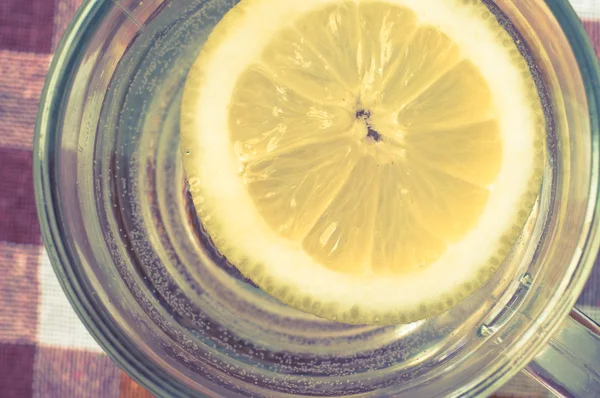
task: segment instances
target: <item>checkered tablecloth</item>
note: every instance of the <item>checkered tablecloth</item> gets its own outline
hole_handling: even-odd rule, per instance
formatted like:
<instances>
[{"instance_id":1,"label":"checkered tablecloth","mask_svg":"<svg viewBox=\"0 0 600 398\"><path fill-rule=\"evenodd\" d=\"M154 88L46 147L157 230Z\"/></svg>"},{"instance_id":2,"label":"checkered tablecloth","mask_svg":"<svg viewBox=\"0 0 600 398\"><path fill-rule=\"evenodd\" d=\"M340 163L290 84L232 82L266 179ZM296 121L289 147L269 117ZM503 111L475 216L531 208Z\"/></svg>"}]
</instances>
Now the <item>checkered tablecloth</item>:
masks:
<instances>
[{"instance_id":1,"label":"checkered tablecloth","mask_svg":"<svg viewBox=\"0 0 600 398\"><path fill-rule=\"evenodd\" d=\"M149 393L135 383L110 360L91 337L72 310L57 281L41 241L34 201L32 175L32 146L34 126L39 98L50 62L59 40L81 0L0 0L0 398L77 398L150 397ZM600 0L571 0L593 40L600 55ZM578 304L592 316L600 315L600 267L596 268ZM501 390L500 395L548 396L544 390L519 375Z\"/></svg>"}]
</instances>

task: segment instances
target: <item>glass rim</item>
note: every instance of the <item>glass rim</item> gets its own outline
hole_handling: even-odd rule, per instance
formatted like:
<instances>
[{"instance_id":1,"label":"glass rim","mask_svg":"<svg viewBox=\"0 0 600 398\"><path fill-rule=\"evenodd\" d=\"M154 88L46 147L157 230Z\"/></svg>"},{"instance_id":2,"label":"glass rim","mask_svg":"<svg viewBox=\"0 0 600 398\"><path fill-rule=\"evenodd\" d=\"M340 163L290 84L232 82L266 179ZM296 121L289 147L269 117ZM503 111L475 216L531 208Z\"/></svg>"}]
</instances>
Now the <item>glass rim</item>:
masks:
<instances>
[{"instance_id":1,"label":"glass rim","mask_svg":"<svg viewBox=\"0 0 600 398\"><path fill-rule=\"evenodd\" d=\"M87 34L108 9L117 4L110 0L87 0L77 11L64 34L52 60L42 93L35 127L33 160L34 190L37 211L43 240L57 278L71 305L89 332L110 358L132 378L157 396L188 396L199 395L190 386L170 376L166 370L154 365L154 361L144 354L127 335L95 306L93 298L82 285L77 265L72 259L61 238L63 234L52 184L53 143L57 129L52 128L58 123L64 90L68 82L68 77ZM600 169L600 72L597 56L580 20L568 0L543 0L558 22L570 45L579 67L587 97L592 145L592 164L590 192L594 194L590 196L586 218L590 221L583 251L569 285L563 296L544 321L546 334L524 347L517 358L510 363L506 361L501 369L490 369L469 384L469 393L483 394L492 392L527 365L544 346L573 307L588 278L595 261L600 244L600 201L598 180Z\"/></svg>"}]
</instances>

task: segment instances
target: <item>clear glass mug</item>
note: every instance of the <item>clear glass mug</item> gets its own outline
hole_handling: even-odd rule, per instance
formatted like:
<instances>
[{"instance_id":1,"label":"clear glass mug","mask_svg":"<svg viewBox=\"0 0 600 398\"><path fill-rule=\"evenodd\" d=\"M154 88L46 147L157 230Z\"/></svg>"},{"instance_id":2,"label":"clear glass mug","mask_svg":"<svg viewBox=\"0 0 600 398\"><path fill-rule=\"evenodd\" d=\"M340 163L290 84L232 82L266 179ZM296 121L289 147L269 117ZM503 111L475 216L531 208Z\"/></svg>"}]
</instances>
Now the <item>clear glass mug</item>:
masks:
<instances>
[{"instance_id":1,"label":"clear glass mug","mask_svg":"<svg viewBox=\"0 0 600 398\"><path fill-rule=\"evenodd\" d=\"M600 244L598 206L600 76L595 54L576 16L566 0L486 0L487 4L510 19L509 30L528 47L548 91L547 109L552 115L548 138L548 159L542 194L520 240L491 282L442 316L410 324L384 327L352 326L325 321L281 305L243 278L210 244L190 204L178 150L178 108L185 75L211 29L236 0L89 0L80 8L56 53L41 101L35 140L35 191L44 240L58 277L76 312L108 354L134 378L158 396L409 396L477 396L491 393L523 368L559 395L600 396L600 344L597 326L582 314L571 311L595 261Z\"/></svg>"}]
</instances>

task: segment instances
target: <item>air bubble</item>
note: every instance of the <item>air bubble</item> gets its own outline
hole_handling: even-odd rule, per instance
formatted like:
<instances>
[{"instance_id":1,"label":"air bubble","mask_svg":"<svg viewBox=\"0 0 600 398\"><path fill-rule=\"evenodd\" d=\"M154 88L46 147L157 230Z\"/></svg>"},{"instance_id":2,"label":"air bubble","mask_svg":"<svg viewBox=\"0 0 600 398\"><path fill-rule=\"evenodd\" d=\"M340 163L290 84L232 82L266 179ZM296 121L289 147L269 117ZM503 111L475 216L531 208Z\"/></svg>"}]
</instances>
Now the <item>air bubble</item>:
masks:
<instances>
[{"instance_id":1,"label":"air bubble","mask_svg":"<svg viewBox=\"0 0 600 398\"><path fill-rule=\"evenodd\" d=\"M488 337L495 333L494 329L484 324L479 327L478 334L482 337Z\"/></svg>"},{"instance_id":2,"label":"air bubble","mask_svg":"<svg viewBox=\"0 0 600 398\"><path fill-rule=\"evenodd\" d=\"M533 281L533 277L528 273L524 273L519 280L520 283L524 286L528 288L532 285Z\"/></svg>"}]
</instances>

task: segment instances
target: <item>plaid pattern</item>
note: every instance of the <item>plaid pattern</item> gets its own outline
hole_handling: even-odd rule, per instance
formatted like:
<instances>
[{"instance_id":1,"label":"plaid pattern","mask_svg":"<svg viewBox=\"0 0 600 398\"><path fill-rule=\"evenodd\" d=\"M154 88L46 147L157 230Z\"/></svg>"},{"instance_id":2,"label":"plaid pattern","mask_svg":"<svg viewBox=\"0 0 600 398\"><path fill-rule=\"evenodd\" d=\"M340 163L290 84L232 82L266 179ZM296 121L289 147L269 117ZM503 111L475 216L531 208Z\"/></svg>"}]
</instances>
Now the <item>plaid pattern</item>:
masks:
<instances>
[{"instance_id":1,"label":"plaid pattern","mask_svg":"<svg viewBox=\"0 0 600 398\"><path fill-rule=\"evenodd\" d=\"M32 168L32 144L34 124L40 94L53 52L69 21L82 0L0 0L0 398L56 397L60 398L103 397L139 398L151 396L108 359L80 322L62 292L41 242L33 197ZM600 0L571 0L589 32L600 56ZM600 267L596 268L578 304L597 319L600 314ZM498 393L502 396L516 395L534 397L549 396L546 391L520 374Z\"/></svg>"}]
</instances>

